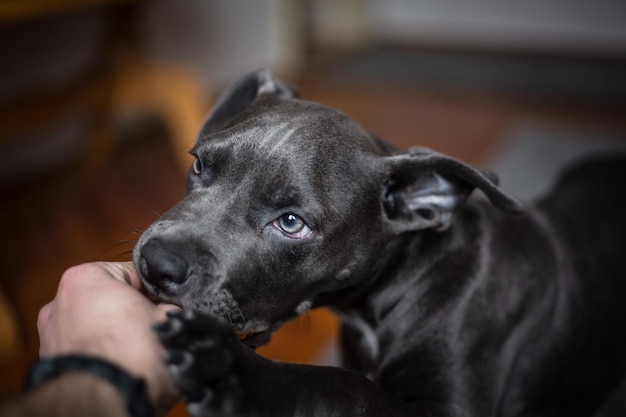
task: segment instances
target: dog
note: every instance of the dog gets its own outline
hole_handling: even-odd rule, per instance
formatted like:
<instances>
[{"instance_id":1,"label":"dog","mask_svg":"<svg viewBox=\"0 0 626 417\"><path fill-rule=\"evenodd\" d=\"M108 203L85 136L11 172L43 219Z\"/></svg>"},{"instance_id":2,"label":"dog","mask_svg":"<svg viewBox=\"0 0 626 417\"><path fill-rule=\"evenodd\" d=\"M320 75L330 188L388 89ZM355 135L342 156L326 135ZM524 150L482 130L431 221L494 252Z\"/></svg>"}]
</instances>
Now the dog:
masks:
<instances>
[{"instance_id":1,"label":"dog","mask_svg":"<svg viewBox=\"0 0 626 417\"><path fill-rule=\"evenodd\" d=\"M184 394L191 416L590 416L599 408L626 371L626 195L622 181L626 178L626 164L617 159L575 167L563 176L553 192L534 204L524 205L498 188L496 175L428 149L416 147L401 152L369 133L339 111L299 99L295 90L264 69L248 74L225 92L204 124L191 154L196 158L189 172L186 197L144 231L134 250L134 261L149 294L183 307L155 328L168 353L166 360L174 380ZM342 368L276 362L257 355L253 348L268 343L271 333L289 320L317 306L330 306L341 319Z\"/></svg>"}]
</instances>

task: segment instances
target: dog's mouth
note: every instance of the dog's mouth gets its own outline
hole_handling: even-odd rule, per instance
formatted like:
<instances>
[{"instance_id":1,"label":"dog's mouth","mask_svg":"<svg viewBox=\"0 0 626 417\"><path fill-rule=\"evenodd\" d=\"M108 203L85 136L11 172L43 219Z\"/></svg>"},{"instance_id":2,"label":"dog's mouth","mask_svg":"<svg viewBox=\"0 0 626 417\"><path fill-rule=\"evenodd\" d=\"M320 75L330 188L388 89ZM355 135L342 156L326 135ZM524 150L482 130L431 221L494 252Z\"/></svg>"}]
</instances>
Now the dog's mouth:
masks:
<instances>
[{"instance_id":1,"label":"dog's mouth","mask_svg":"<svg viewBox=\"0 0 626 417\"><path fill-rule=\"evenodd\" d=\"M271 339L271 332L268 330L264 330L264 331L252 333L237 333L238 336L241 342L250 347L255 349L268 343Z\"/></svg>"},{"instance_id":2,"label":"dog's mouth","mask_svg":"<svg viewBox=\"0 0 626 417\"><path fill-rule=\"evenodd\" d=\"M271 329L266 329L258 332L236 332L237 335L240 341L246 345L254 349L269 343L271 339ZM156 292L157 293L148 292L147 295L149 299L156 303L164 302L176 305L181 308L186 308L180 303L172 300Z\"/></svg>"},{"instance_id":3,"label":"dog's mouth","mask_svg":"<svg viewBox=\"0 0 626 417\"><path fill-rule=\"evenodd\" d=\"M275 323L274 325L259 331L250 331L246 332L236 331L237 336L241 342L251 348L255 349L269 343L271 339L271 334L279 325ZM169 296L166 292L154 287L149 283L145 283L147 291L146 290L146 295L150 300L156 304L161 303L166 303L173 304L181 308L187 308L184 304L174 298Z\"/></svg>"}]
</instances>

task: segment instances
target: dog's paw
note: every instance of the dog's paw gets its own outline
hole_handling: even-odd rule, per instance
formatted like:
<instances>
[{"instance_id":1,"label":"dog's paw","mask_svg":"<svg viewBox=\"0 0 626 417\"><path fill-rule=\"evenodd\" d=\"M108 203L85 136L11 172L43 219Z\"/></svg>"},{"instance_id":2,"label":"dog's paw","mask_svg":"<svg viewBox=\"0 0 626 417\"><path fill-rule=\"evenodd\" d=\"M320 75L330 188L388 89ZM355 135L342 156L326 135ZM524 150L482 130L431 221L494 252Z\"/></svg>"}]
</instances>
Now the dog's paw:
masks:
<instances>
[{"instance_id":1,"label":"dog's paw","mask_svg":"<svg viewBox=\"0 0 626 417\"><path fill-rule=\"evenodd\" d=\"M218 316L210 315L191 310L168 311L168 320L155 326L159 339L167 351L165 361L176 384L183 393L186 400L189 413L194 417L225 416L238 416L246 414L242 408L242 392L241 381L236 372L235 364L240 348L249 349L242 346L229 324Z\"/></svg>"}]
</instances>

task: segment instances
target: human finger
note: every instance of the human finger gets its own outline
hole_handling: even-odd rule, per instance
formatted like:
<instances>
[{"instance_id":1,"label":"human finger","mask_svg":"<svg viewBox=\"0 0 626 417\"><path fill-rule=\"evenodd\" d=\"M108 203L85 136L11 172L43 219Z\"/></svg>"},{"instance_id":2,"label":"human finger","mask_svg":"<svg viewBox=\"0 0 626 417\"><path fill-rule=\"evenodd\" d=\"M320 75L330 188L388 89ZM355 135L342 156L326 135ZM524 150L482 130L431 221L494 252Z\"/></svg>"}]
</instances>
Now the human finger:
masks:
<instances>
[{"instance_id":1,"label":"human finger","mask_svg":"<svg viewBox=\"0 0 626 417\"><path fill-rule=\"evenodd\" d=\"M42 307L39 312L38 314L37 323L37 328L39 333L41 333L43 328L45 327L48 322L51 312L52 307L50 302Z\"/></svg>"}]
</instances>

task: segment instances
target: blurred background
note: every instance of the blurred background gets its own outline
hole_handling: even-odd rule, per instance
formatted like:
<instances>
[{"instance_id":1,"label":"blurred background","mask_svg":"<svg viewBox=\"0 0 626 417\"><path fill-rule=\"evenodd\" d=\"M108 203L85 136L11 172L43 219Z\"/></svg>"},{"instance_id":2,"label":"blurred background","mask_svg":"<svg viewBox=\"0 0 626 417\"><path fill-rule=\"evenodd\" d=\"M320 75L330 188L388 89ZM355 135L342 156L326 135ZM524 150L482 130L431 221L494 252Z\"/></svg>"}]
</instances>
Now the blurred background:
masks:
<instances>
[{"instance_id":1,"label":"blurred background","mask_svg":"<svg viewBox=\"0 0 626 417\"><path fill-rule=\"evenodd\" d=\"M17 392L38 350L36 319L39 308L53 298L61 273L73 264L97 260L129 260L134 241L147 226L183 196L190 149L200 125L221 90L248 71L265 66L298 87L303 98L340 108L368 129L402 149L412 145L428 146L468 162L498 169L506 189L523 198L533 198L544 190L558 168L583 153L622 149L626 143L626 3L620 0L571 0L504 2L497 0L235 0L25 0L0 0L0 367L0 398ZM322 309L286 325L261 352L270 357L299 362L332 363L337 324L331 313ZM185 415L179 406L172 414Z\"/></svg>"}]
</instances>

